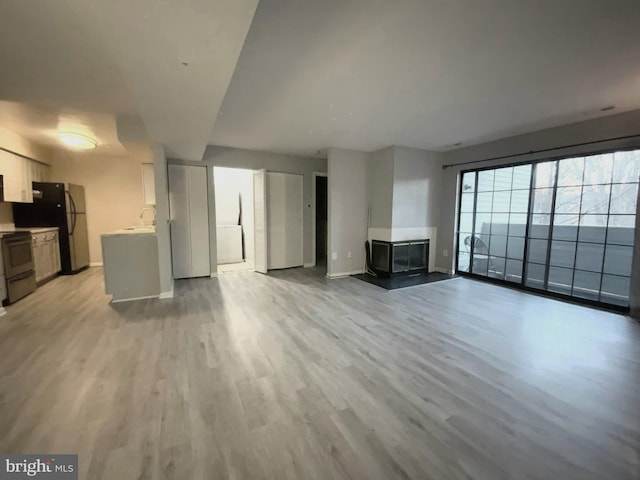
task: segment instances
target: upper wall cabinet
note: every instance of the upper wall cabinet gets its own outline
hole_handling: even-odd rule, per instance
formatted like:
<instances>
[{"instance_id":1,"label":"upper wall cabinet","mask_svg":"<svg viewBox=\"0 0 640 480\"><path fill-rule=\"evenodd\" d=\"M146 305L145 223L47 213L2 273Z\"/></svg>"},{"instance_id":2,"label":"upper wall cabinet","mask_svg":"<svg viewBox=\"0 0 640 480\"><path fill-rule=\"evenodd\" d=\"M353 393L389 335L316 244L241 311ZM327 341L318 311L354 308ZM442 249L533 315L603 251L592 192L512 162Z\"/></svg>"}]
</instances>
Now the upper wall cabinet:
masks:
<instances>
[{"instance_id":1,"label":"upper wall cabinet","mask_svg":"<svg viewBox=\"0 0 640 480\"><path fill-rule=\"evenodd\" d=\"M49 180L49 166L36 162L0 149L0 174L3 175L4 193L4 202L14 202L33 203L32 181L45 181Z\"/></svg>"},{"instance_id":2,"label":"upper wall cabinet","mask_svg":"<svg viewBox=\"0 0 640 480\"><path fill-rule=\"evenodd\" d=\"M144 205L151 205L155 206L156 203L155 198L155 188L154 165L152 164L142 164L142 175L143 187Z\"/></svg>"}]
</instances>

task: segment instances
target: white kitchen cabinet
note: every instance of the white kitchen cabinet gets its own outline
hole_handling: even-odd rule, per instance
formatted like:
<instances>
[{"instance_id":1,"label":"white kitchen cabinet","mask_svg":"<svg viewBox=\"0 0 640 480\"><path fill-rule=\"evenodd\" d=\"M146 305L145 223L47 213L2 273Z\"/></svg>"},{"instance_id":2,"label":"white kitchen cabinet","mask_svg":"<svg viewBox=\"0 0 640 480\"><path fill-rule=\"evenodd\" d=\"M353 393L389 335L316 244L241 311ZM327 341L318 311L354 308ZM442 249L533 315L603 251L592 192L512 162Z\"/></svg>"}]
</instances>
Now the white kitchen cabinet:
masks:
<instances>
[{"instance_id":1,"label":"white kitchen cabinet","mask_svg":"<svg viewBox=\"0 0 640 480\"><path fill-rule=\"evenodd\" d=\"M33 203L32 184L33 181L47 181L49 176L49 166L40 163L14 154L0 149L0 172L3 176L5 202L14 202Z\"/></svg>"},{"instance_id":2,"label":"white kitchen cabinet","mask_svg":"<svg viewBox=\"0 0 640 480\"><path fill-rule=\"evenodd\" d=\"M35 268L36 282L41 282L48 279L58 273L61 269L59 242L58 233L57 229L44 232L32 233L32 240L33 253Z\"/></svg>"}]
</instances>

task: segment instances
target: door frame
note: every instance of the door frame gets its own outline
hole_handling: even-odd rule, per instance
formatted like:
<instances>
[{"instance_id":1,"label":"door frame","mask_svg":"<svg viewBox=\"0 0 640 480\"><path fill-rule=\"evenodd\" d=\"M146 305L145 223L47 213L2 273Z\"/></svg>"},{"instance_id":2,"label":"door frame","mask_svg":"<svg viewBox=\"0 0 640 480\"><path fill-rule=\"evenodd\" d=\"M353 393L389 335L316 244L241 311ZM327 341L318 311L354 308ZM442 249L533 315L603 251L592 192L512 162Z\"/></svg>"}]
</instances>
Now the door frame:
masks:
<instances>
[{"instance_id":1,"label":"door frame","mask_svg":"<svg viewBox=\"0 0 640 480\"><path fill-rule=\"evenodd\" d=\"M316 215L316 177L328 177L327 172L318 172L314 171L312 174L312 197L311 201L312 209L312 240L311 244L312 256L312 262L303 266L307 267L312 267L316 266ZM328 187L327 189L327 198L328 196Z\"/></svg>"}]
</instances>

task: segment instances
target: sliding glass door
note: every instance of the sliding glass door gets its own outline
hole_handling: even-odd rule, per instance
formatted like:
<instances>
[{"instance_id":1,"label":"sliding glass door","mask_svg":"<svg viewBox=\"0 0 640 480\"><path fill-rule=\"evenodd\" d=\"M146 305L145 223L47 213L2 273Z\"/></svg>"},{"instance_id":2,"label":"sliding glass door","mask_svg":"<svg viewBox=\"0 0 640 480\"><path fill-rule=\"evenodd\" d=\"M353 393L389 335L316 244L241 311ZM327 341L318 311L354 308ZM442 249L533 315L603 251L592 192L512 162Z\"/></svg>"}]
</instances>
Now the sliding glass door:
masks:
<instances>
[{"instance_id":1,"label":"sliding glass door","mask_svg":"<svg viewBox=\"0 0 640 480\"><path fill-rule=\"evenodd\" d=\"M628 306L628 301L640 167L640 150L636 150L539 162L528 164L463 172L459 202L458 271L520 285L526 287L601 303L624 307Z\"/></svg>"}]
</instances>

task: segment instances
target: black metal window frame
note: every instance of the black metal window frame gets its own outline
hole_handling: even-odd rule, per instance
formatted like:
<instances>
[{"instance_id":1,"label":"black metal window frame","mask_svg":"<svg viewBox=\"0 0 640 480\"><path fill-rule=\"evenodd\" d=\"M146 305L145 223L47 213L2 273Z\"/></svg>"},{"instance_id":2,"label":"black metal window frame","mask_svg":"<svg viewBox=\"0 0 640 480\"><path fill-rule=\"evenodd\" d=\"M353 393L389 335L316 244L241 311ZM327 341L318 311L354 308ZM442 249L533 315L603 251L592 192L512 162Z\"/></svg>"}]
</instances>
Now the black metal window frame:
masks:
<instances>
[{"instance_id":1,"label":"black metal window frame","mask_svg":"<svg viewBox=\"0 0 640 480\"><path fill-rule=\"evenodd\" d=\"M458 173L459 183L457 198L458 203L455 236L456 241L455 256L455 270L457 275L528 292L534 294L613 311L625 313L630 311L629 307L622 306L547 290L550 266L551 247L558 184L558 173L560 161L568 159L634 151L640 150L640 145L621 148L615 148L556 156L532 160L520 161L462 170ZM460 270L459 266L460 252L460 232L462 201L463 197L464 175L468 173L475 173L473 199L472 235L475 235L477 207L478 183L479 172L519 166L532 165L529 190L529 202L526 217L522 273L520 283L482 275L471 272ZM544 289L530 287L525 284L528 261L527 252L529 241L529 234L534 197L533 192L537 165L556 161L552 201L550 212L550 220L545 268ZM469 253L469 269L474 257L474 246L475 242L471 242ZM610 195L607 217L610 215L611 197ZM607 182L608 185L620 184L620 182ZM601 272L600 288L602 288L602 278L604 274ZM575 258L572 276L575 277ZM636 218L639 213L636 205ZM637 247L634 242L634 252ZM585 187L583 182L581 189Z\"/></svg>"}]
</instances>

